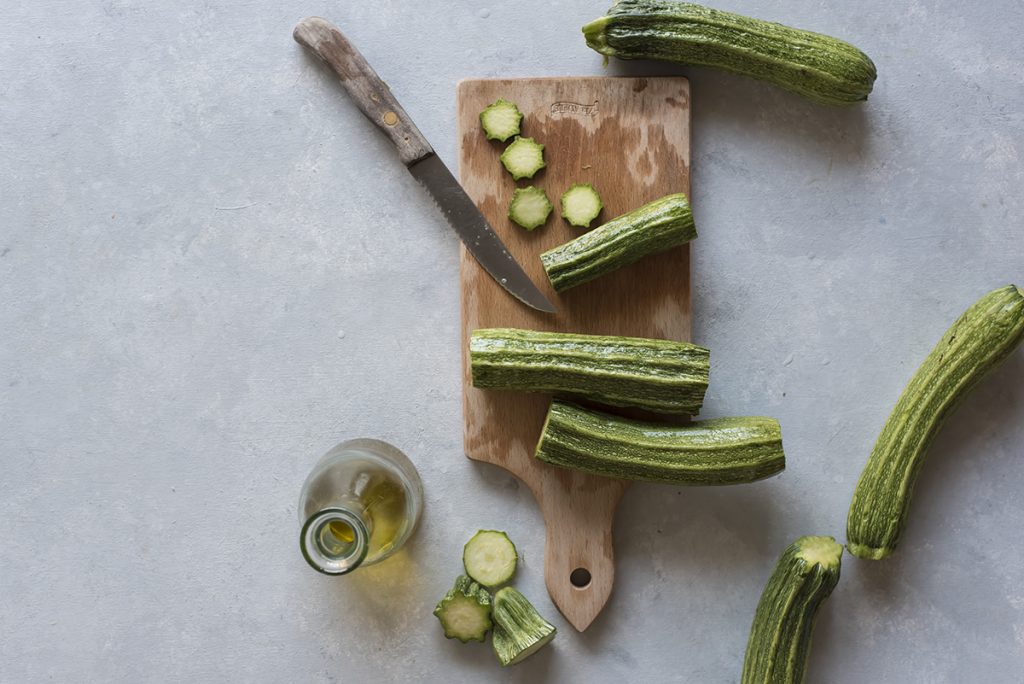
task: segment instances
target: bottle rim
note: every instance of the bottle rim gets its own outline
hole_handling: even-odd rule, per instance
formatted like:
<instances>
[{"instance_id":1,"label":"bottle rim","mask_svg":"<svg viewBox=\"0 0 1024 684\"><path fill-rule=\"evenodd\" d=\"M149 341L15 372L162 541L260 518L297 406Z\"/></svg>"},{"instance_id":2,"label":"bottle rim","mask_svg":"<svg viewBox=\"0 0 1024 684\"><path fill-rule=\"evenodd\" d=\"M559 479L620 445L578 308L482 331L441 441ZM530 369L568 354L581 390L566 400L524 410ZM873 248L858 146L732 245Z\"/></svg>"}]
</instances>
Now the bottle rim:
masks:
<instances>
[{"instance_id":1,"label":"bottle rim","mask_svg":"<svg viewBox=\"0 0 1024 684\"><path fill-rule=\"evenodd\" d=\"M322 509L311 515L301 528L300 535L300 547L303 557L312 568L326 575L343 575L359 567L365 559L368 551L368 532L361 518L350 510L335 507ZM331 522L342 522L352 530L354 538L345 554L335 554L324 548L322 538L325 529Z\"/></svg>"}]
</instances>

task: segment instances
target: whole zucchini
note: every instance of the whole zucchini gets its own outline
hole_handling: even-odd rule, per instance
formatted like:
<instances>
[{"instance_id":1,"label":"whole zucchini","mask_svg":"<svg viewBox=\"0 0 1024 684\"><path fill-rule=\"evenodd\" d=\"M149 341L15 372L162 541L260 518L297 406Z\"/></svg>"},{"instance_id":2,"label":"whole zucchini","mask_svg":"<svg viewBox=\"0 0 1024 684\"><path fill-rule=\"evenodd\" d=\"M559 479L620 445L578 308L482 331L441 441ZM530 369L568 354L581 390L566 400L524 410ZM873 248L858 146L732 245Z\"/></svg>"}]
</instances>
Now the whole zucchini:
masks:
<instances>
[{"instance_id":1,"label":"whole zucchini","mask_svg":"<svg viewBox=\"0 0 1024 684\"><path fill-rule=\"evenodd\" d=\"M653 59L713 67L767 81L823 104L844 105L866 100L876 78L876 66L863 52L846 42L829 36L713 9L695 4L665 0L620 0L608 10L608 14L582 27L587 45L601 54L626 59Z\"/></svg>"},{"instance_id":2,"label":"whole zucchini","mask_svg":"<svg viewBox=\"0 0 1024 684\"><path fill-rule=\"evenodd\" d=\"M818 608L831 593L839 580L842 548L831 536L803 536L787 548L779 560L762 593L752 625L744 661L741 684L797 684L804 681L814 622Z\"/></svg>"},{"instance_id":3,"label":"whole zucchini","mask_svg":"<svg viewBox=\"0 0 1024 684\"><path fill-rule=\"evenodd\" d=\"M637 421L586 409L556 400L551 404L536 450L536 458L552 465L580 470L609 477L684 485L730 485L750 482L776 474L785 467L780 426L774 419L761 417L722 418L698 422L683 426Z\"/></svg>"},{"instance_id":4,"label":"whole zucchini","mask_svg":"<svg viewBox=\"0 0 1024 684\"><path fill-rule=\"evenodd\" d=\"M915 373L901 395L881 432L856 487L847 519L847 546L853 555L876 560L886 557L896 548L905 525L914 488L929 447L943 421L976 383L991 369L1012 352L1024 337L1024 292L1013 284L987 293L976 302L952 325Z\"/></svg>"},{"instance_id":5,"label":"whole zucchini","mask_svg":"<svg viewBox=\"0 0 1024 684\"><path fill-rule=\"evenodd\" d=\"M581 236L541 254L541 259L546 273L554 289L559 292L584 283L636 261L647 255L658 253L693 240L697 237L689 202L683 193L668 195L612 220Z\"/></svg>"},{"instance_id":6,"label":"whole zucchini","mask_svg":"<svg viewBox=\"0 0 1024 684\"><path fill-rule=\"evenodd\" d=\"M693 344L668 340L575 334L500 328L475 330L470 338L470 364L473 387L485 389L497 389L572 395L608 405L636 407L658 412L696 414L700 410L709 381L709 350Z\"/></svg>"}]
</instances>

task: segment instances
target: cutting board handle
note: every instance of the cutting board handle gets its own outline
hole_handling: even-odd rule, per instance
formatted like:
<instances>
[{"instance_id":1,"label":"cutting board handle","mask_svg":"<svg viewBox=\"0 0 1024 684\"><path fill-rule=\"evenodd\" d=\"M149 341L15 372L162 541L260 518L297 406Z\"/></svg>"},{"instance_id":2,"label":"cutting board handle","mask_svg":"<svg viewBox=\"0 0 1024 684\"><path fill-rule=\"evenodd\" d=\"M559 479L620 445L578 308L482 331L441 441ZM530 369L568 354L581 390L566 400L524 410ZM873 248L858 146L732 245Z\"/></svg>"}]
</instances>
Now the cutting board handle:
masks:
<instances>
[{"instance_id":1,"label":"cutting board handle","mask_svg":"<svg viewBox=\"0 0 1024 684\"><path fill-rule=\"evenodd\" d=\"M392 94L389 88L350 41L331 23L319 17L310 17L302 20L294 27L293 36L298 43L310 49L336 73L344 86L363 114L387 136L397 149L401 160L407 167L433 153L430 145Z\"/></svg>"},{"instance_id":2,"label":"cutting board handle","mask_svg":"<svg viewBox=\"0 0 1024 684\"><path fill-rule=\"evenodd\" d=\"M600 612L610 596L614 582L614 559L612 526L616 508L626 488L626 482L565 471L542 482L543 492L538 498L545 521L546 533L544 568L545 582L551 597L566 619L579 631L585 630Z\"/></svg>"}]
</instances>

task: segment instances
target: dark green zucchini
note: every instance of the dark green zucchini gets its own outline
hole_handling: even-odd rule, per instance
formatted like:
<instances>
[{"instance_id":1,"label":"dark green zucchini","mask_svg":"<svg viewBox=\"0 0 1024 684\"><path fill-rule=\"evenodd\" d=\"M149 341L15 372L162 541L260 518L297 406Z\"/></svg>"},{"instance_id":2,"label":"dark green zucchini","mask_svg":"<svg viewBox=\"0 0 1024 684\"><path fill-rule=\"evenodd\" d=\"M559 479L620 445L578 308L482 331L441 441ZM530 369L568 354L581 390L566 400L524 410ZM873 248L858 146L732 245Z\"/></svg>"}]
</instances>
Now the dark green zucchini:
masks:
<instances>
[{"instance_id":1,"label":"dark green zucchini","mask_svg":"<svg viewBox=\"0 0 1024 684\"><path fill-rule=\"evenodd\" d=\"M714 67L767 81L823 104L844 105L866 100L877 75L875 65L863 52L846 42L829 36L713 9L695 4L665 0L620 0L608 10L608 14L582 27L587 45L601 54L626 59L651 59Z\"/></svg>"},{"instance_id":2,"label":"dark green zucchini","mask_svg":"<svg viewBox=\"0 0 1024 684\"><path fill-rule=\"evenodd\" d=\"M560 292L592 280L600 276L637 261L645 256L661 252L690 241L697 237L689 202L683 193L665 196L624 215L620 216L573 240L541 254L541 261L554 289Z\"/></svg>"},{"instance_id":3,"label":"dark green zucchini","mask_svg":"<svg viewBox=\"0 0 1024 684\"><path fill-rule=\"evenodd\" d=\"M752 625L744 661L741 684L798 684L804 681L814 622L818 609L831 593L839 580L842 548L831 536L803 536L788 547L779 560L762 593Z\"/></svg>"},{"instance_id":4,"label":"dark green zucchini","mask_svg":"<svg viewBox=\"0 0 1024 684\"><path fill-rule=\"evenodd\" d=\"M779 473L786 466L779 423L775 419L760 417L721 418L679 426L633 420L586 409L556 400L551 404L536 450L536 458L552 465L580 470L609 477L684 485L727 485L751 482Z\"/></svg>"},{"instance_id":5,"label":"dark green zucchini","mask_svg":"<svg viewBox=\"0 0 1024 684\"><path fill-rule=\"evenodd\" d=\"M700 410L709 380L709 350L693 344L668 340L575 334L500 328L475 330L470 338L470 363L473 386L482 389L500 389L576 396L607 405L637 407L657 412L695 414Z\"/></svg>"},{"instance_id":6,"label":"dark green zucchini","mask_svg":"<svg viewBox=\"0 0 1024 684\"><path fill-rule=\"evenodd\" d=\"M914 488L929 448L944 420L977 382L1016 348L1024 337L1024 292L1013 284L987 293L964 312L946 333L920 366L902 393L884 426L858 482L850 507L847 523L847 547L857 557L877 560L888 556L897 546L906 522Z\"/></svg>"}]
</instances>

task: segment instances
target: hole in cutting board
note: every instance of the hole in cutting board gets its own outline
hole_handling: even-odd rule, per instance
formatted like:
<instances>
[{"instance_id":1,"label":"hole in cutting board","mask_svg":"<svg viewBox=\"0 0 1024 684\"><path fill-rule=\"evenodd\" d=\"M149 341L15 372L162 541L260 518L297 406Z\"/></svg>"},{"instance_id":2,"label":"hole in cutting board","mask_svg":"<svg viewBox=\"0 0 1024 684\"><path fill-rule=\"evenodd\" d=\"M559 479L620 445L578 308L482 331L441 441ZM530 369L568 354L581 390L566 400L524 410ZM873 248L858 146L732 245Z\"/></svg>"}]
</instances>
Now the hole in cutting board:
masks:
<instances>
[{"instance_id":1,"label":"hole in cutting board","mask_svg":"<svg viewBox=\"0 0 1024 684\"><path fill-rule=\"evenodd\" d=\"M581 567L574 570L570 573L570 582L576 589L585 589L590 583L592 578L590 572L586 569Z\"/></svg>"}]
</instances>

